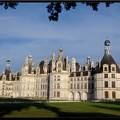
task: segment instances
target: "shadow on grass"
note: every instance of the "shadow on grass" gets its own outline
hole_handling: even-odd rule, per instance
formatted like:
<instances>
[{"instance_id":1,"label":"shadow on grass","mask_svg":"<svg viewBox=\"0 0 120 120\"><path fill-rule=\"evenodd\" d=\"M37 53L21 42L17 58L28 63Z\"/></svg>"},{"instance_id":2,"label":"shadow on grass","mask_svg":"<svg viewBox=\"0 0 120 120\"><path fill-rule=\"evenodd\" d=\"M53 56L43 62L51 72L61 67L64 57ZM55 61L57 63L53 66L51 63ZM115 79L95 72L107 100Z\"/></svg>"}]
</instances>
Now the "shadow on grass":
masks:
<instances>
[{"instance_id":1,"label":"shadow on grass","mask_svg":"<svg viewBox=\"0 0 120 120\"><path fill-rule=\"evenodd\" d=\"M93 105L90 106L102 109L106 109L106 111L109 110L111 110L115 112L117 111L120 112L120 102L98 102L101 104L97 104L97 103ZM116 106L117 106L117 107L116 108Z\"/></svg>"},{"instance_id":2,"label":"shadow on grass","mask_svg":"<svg viewBox=\"0 0 120 120\"><path fill-rule=\"evenodd\" d=\"M96 113L98 112L92 113L93 112L89 113L80 113L82 112L78 113L69 112L65 111L67 112L62 112L59 108L55 107L49 106L49 104L45 103L20 103L22 104L14 103L16 104L10 103L12 104L0 104L0 117L4 117L4 115L8 115L9 114L13 111L20 111L24 109L24 110L28 110L31 106L33 106L38 109L43 109L51 111L55 113L55 115L56 113L58 117L120 117L118 116L113 115L102 113ZM111 107L107 108L109 107L107 107L96 105L91 105L94 107L108 109L112 110L110 109L118 110L119 112L120 108L116 109L115 109Z\"/></svg>"}]
</instances>

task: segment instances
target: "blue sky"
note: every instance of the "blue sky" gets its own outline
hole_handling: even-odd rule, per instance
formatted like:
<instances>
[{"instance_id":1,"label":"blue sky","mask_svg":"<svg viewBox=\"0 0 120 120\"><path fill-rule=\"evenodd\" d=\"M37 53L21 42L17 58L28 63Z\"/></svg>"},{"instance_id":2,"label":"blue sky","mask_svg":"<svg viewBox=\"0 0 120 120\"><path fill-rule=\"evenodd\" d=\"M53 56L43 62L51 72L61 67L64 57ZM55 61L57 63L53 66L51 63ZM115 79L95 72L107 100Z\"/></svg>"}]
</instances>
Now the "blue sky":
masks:
<instances>
[{"instance_id":1,"label":"blue sky","mask_svg":"<svg viewBox=\"0 0 120 120\"><path fill-rule=\"evenodd\" d=\"M21 72L22 65L25 61L25 57L30 54L31 54L35 63L35 67L41 60L43 60L46 56L49 62L52 52L55 51L56 53L56 59L57 57L59 48L62 47L63 49L63 56L69 55L70 64L73 57L76 58L76 61L83 66L86 61L87 56L90 56L91 60L93 60L95 64L98 60L99 56L102 58L104 54L104 41L108 38L111 42L111 53L113 57L118 64L120 63L120 13L119 15L120 7L120 3L114 3L109 7L105 7L105 3L101 3L98 8L100 9L97 12L93 11L91 7L80 4L75 8L77 9L72 9L66 12L65 10L61 13L58 22L49 21L46 6L50 3L39 3L29 2L27 3L19 3L15 10L10 8L7 10L0 6L0 74L2 74L2 70L6 68L6 61L9 59L11 62L11 71L17 71Z\"/></svg>"}]
</instances>

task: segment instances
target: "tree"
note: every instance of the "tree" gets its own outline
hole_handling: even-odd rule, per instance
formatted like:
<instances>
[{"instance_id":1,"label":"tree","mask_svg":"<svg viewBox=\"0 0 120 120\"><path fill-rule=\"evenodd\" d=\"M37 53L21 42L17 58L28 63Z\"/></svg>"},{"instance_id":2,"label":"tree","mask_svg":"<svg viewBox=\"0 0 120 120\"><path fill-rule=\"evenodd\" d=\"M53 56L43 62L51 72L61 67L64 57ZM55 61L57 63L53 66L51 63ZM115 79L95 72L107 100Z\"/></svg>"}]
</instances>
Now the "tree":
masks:
<instances>
[{"instance_id":1,"label":"tree","mask_svg":"<svg viewBox=\"0 0 120 120\"><path fill-rule=\"evenodd\" d=\"M77 5L77 2L52 2L45 8L47 8L47 12L51 14L48 16L48 17L51 22L51 20L54 21L58 21L59 19L59 15L62 11L63 8L67 11L71 9L71 8L75 9ZM5 9L12 8L12 9L16 9L16 7L18 4L18 2L0 2L0 5L4 6ZM101 3L99 2L80 2L78 3L85 4L87 6L93 7L92 8L93 10L98 11L98 5ZM104 2L106 6L107 7L111 6L109 5L115 3L113 2Z\"/></svg>"}]
</instances>

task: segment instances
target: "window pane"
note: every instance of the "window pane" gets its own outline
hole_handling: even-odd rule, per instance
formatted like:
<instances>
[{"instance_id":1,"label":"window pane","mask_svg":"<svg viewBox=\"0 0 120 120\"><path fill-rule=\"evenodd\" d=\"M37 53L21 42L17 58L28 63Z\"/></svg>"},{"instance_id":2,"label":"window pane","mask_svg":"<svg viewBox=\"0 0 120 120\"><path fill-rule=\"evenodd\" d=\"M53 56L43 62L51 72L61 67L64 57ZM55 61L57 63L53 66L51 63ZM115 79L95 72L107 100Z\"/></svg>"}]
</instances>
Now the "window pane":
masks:
<instances>
[{"instance_id":1,"label":"window pane","mask_svg":"<svg viewBox=\"0 0 120 120\"><path fill-rule=\"evenodd\" d=\"M112 67L112 71L115 71L115 67Z\"/></svg>"},{"instance_id":2,"label":"window pane","mask_svg":"<svg viewBox=\"0 0 120 120\"><path fill-rule=\"evenodd\" d=\"M105 91L105 98L108 98L108 91Z\"/></svg>"},{"instance_id":3,"label":"window pane","mask_svg":"<svg viewBox=\"0 0 120 120\"><path fill-rule=\"evenodd\" d=\"M116 92L114 91L112 91L112 98L116 98Z\"/></svg>"},{"instance_id":4,"label":"window pane","mask_svg":"<svg viewBox=\"0 0 120 120\"><path fill-rule=\"evenodd\" d=\"M60 89L60 83L57 83L57 89Z\"/></svg>"},{"instance_id":5,"label":"window pane","mask_svg":"<svg viewBox=\"0 0 120 120\"><path fill-rule=\"evenodd\" d=\"M83 83L81 83L81 89L83 89Z\"/></svg>"},{"instance_id":6,"label":"window pane","mask_svg":"<svg viewBox=\"0 0 120 120\"><path fill-rule=\"evenodd\" d=\"M76 84L74 84L74 89L76 89Z\"/></svg>"},{"instance_id":7,"label":"window pane","mask_svg":"<svg viewBox=\"0 0 120 120\"><path fill-rule=\"evenodd\" d=\"M112 88L115 88L115 81L112 81Z\"/></svg>"},{"instance_id":8,"label":"window pane","mask_svg":"<svg viewBox=\"0 0 120 120\"><path fill-rule=\"evenodd\" d=\"M54 90L54 97L56 97L56 92Z\"/></svg>"},{"instance_id":9,"label":"window pane","mask_svg":"<svg viewBox=\"0 0 120 120\"><path fill-rule=\"evenodd\" d=\"M57 81L60 81L60 76L57 76Z\"/></svg>"},{"instance_id":10,"label":"window pane","mask_svg":"<svg viewBox=\"0 0 120 120\"><path fill-rule=\"evenodd\" d=\"M107 67L104 67L104 71L107 71Z\"/></svg>"},{"instance_id":11,"label":"window pane","mask_svg":"<svg viewBox=\"0 0 120 120\"><path fill-rule=\"evenodd\" d=\"M104 74L104 78L108 78L108 74Z\"/></svg>"},{"instance_id":12,"label":"window pane","mask_svg":"<svg viewBox=\"0 0 120 120\"><path fill-rule=\"evenodd\" d=\"M115 74L112 74L111 77L114 78L115 78Z\"/></svg>"},{"instance_id":13,"label":"window pane","mask_svg":"<svg viewBox=\"0 0 120 120\"><path fill-rule=\"evenodd\" d=\"M105 88L108 88L108 81L105 81L104 85L105 83Z\"/></svg>"},{"instance_id":14,"label":"window pane","mask_svg":"<svg viewBox=\"0 0 120 120\"><path fill-rule=\"evenodd\" d=\"M87 83L84 84L84 89L87 89Z\"/></svg>"},{"instance_id":15,"label":"window pane","mask_svg":"<svg viewBox=\"0 0 120 120\"><path fill-rule=\"evenodd\" d=\"M60 91L57 91L57 97L60 97Z\"/></svg>"}]
</instances>

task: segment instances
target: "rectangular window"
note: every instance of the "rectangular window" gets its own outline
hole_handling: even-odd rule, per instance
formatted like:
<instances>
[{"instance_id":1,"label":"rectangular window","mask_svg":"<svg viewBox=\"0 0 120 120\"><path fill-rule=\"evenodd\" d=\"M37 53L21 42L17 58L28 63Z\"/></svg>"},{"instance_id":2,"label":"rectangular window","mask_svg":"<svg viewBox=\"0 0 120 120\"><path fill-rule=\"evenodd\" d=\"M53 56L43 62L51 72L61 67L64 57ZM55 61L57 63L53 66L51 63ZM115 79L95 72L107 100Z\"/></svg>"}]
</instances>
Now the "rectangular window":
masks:
<instances>
[{"instance_id":1,"label":"rectangular window","mask_svg":"<svg viewBox=\"0 0 120 120\"><path fill-rule=\"evenodd\" d=\"M104 78L108 78L108 74L104 74Z\"/></svg>"},{"instance_id":2,"label":"rectangular window","mask_svg":"<svg viewBox=\"0 0 120 120\"><path fill-rule=\"evenodd\" d=\"M116 92L114 91L112 91L112 98L116 98Z\"/></svg>"},{"instance_id":3,"label":"rectangular window","mask_svg":"<svg viewBox=\"0 0 120 120\"><path fill-rule=\"evenodd\" d=\"M87 77L84 77L84 80L87 80Z\"/></svg>"},{"instance_id":4,"label":"rectangular window","mask_svg":"<svg viewBox=\"0 0 120 120\"><path fill-rule=\"evenodd\" d=\"M104 67L104 71L107 71L107 67Z\"/></svg>"},{"instance_id":5,"label":"rectangular window","mask_svg":"<svg viewBox=\"0 0 120 120\"><path fill-rule=\"evenodd\" d=\"M87 89L87 83L84 83L84 89Z\"/></svg>"},{"instance_id":6,"label":"rectangular window","mask_svg":"<svg viewBox=\"0 0 120 120\"><path fill-rule=\"evenodd\" d=\"M83 83L81 83L81 89L83 89Z\"/></svg>"},{"instance_id":7,"label":"rectangular window","mask_svg":"<svg viewBox=\"0 0 120 120\"><path fill-rule=\"evenodd\" d=\"M76 89L76 84L74 84L74 89Z\"/></svg>"},{"instance_id":8,"label":"rectangular window","mask_svg":"<svg viewBox=\"0 0 120 120\"><path fill-rule=\"evenodd\" d=\"M71 81L73 81L73 78L71 78Z\"/></svg>"},{"instance_id":9,"label":"rectangular window","mask_svg":"<svg viewBox=\"0 0 120 120\"><path fill-rule=\"evenodd\" d=\"M56 89L56 83L54 83L54 89Z\"/></svg>"},{"instance_id":10,"label":"rectangular window","mask_svg":"<svg viewBox=\"0 0 120 120\"><path fill-rule=\"evenodd\" d=\"M108 95L108 91L105 91L105 98L106 98L110 97Z\"/></svg>"},{"instance_id":11,"label":"rectangular window","mask_svg":"<svg viewBox=\"0 0 120 120\"><path fill-rule=\"evenodd\" d=\"M57 97L60 97L60 91L57 91Z\"/></svg>"},{"instance_id":12,"label":"rectangular window","mask_svg":"<svg viewBox=\"0 0 120 120\"><path fill-rule=\"evenodd\" d=\"M104 82L105 88L108 88L108 81L106 81Z\"/></svg>"},{"instance_id":13,"label":"rectangular window","mask_svg":"<svg viewBox=\"0 0 120 120\"><path fill-rule=\"evenodd\" d=\"M57 89L60 89L60 83L57 83Z\"/></svg>"},{"instance_id":14,"label":"rectangular window","mask_svg":"<svg viewBox=\"0 0 120 120\"><path fill-rule=\"evenodd\" d=\"M56 91L54 91L54 97L56 97Z\"/></svg>"},{"instance_id":15,"label":"rectangular window","mask_svg":"<svg viewBox=\"0 0 120 120\"><path fill-rule=\"evenodd\" d=\"M115 88L115 81L112 81L112 88Z\"/></svg>"},{"instance_id":16,"label":"rectangular window","mask_svg":"<svg viewBox=\"0 0 120 120\"><path fill-rule=\"evenodd\" d=\"M79 81L79 77L77 77L77 81Z\"/></svg>"},{"instance_id":17,"label":"rectangular window","mask_svg":"<svg viewBox=\"0 0 120 120\"><path fill-rule=\"evenodd\" d=\"M79 89L79 82L77 85L77 89Z\"/></svg>"},{"instance_id":18,"label":"rectangular window","mask_svg":"<svg viewBox=\"0 0 120 120\"><path fill-rule=\"evenodd\" d=\"M115 71L115 67L112 67L112 71Z\"/></svg>"},{"instance_id":19,"label":"rectangular window","mask_svg":"<svg viewBox=\"0 0 120 120\"><path fill-rule=\"evenodd\" d=\"M73 84L71 84L70 88L73 89Z\"/></svg>"},{"instance_id":20,"label":"rectangular window","mask_svg":"<svg viewBox=\"0 0 120 120\"><path fill-rule=\"evenodd\" d=\"M57 81L60 81L60 76L57 76Z\"/></svg>"},{"instance_id":21,"label":"rectangular window","mask_svg":"<svg viewBox=\"0 0 120 120\"><path fill-rule=\"evenodd\" d=\"M114 78L115 78L115 74L111 74L111 77Z\"/></svg>"}]
</instances>

